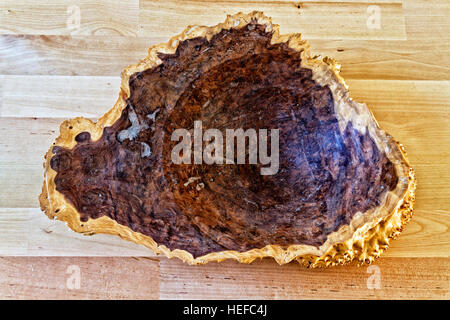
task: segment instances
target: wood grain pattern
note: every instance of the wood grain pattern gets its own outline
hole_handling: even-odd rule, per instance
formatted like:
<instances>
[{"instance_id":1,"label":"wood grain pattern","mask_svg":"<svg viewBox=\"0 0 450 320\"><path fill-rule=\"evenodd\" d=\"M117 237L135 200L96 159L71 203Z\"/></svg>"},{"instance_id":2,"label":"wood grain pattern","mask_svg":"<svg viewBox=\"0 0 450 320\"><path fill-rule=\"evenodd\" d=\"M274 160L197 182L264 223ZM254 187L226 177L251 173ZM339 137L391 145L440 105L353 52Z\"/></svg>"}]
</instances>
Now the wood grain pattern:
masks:
<instances>
[{"instance_id":1,"label":"wood grain pattern","mask_svg":"<svg viewBox=\"0 0 450 320\"><path fill-rule=\"evenodd\" d=\"M113 106L117 98L120 85L120 77L70 76L42 76L38 77L32 76L0 76L0 80L3 84L1 96L2 98L2 104L0 110L0 117L17 117L24 118L28 117L51 118L72 118L82 116L92 118L98 118Z\"/></svg>"},{"instance_id":2,"label":"wood grain pattern","mask_svg":"<svg viewBox=\"0 0 450 320\"><path fill-rule=\"evenodd\" d=\"M84 299L88 300L99 299L159 299L159 261L150 259L118 258L50 257L41 257L37 258L29 257L0 257L0 299Z\"/></svg>"},{"instance_id":3,"label":"wood grain pattern","mask_svg":"<svg viewBox=\"0 0 450 320\"><path fill-rule=\"evenodd\" d=\"M412 299L449 299L450 251L450 148L450 18L450 7L447 0L399 0L295 1L278 0L226 1L133 0L125 2L114 0L47 1L35 4L28 0L7 0L0 3L0 207L0 257L0 298L78 298L87 299L110 298L199 298L245 298L294 299L303 298ZM282 32L303 32L303 38L310 41L312 54L329 55L339 61L353 98L368 105L383 128L404 144L417 174L418 184L415 215L399 238L393 241L389 249L374 265L380 270L380 289L369 289L367 282L373 270L353 265L323 270L307 270L294 263L281 267L267 259L247 266L231 262L193 267L154 255L146 249L107 235L83 236L70 231L63 223L47 219L39 210L37 198L41 188L43 155L58 134L60 121L80 115L95 119L111 108L117 98L121 71L145 56L149 46L166 41L190 24L215 24L223 20L226 12L262 10L280 24ZM83 280L79 290L67 290L67 265L79 265ZM366 25L368 5L377 5L381 10L381 29L369 30ZM72 11L67 9L72 5L80 7L80 28L68 28Z\"/></svg>"},{"instance_id":4,"label":"wood grain pattern","mask_svg":"<svg viewBox=\"0 0 450 320\"><path fill-rule=\"evenodd\" d=\"M0 256L90 256L117 257L124 256L131 257L135 256L146 257L155 257L155 254L143 247L130 242L124 241L117 237L102 234L90 236L85 236L74 232L69 229L65 223L55 220L51 220L44 216L39 208L0 208Z\"/></svg>"},{"instance_id":5,"label":"wood grain pattern","mask_svg":"<svg viewBox=\"0 0 450 320\"><path fill-rule=\"evenodd\" d=\"M208 1L208 10L203 10L205 6L205 1L167 1L163 0L153 1L142 0L140 4L140 26L139 35L143 36L153 33L157 29L159 34L169 37L182 31L185 27L186 18L193 25L200 24L213 25L225 19L227 13L234 12L260 10L275 20L285 22L279 27L282 33L301 33L308 39L365 39L406 40L405 24L402 14L402 6L398 3L379 3L378 6L383 18L383 26L377 29L367 27L367 19L369 15L367 11L369 4L354 2L304 2L300 4L296 2L287 1L274 4L270 2L252 2L248 3L233 1L229 2L223 1Z\"/></svg>"},{"instance_id":6,"label":"wood grain pattern","mask_svg":"<svg viewBox=\"0 0 450 320\"><path fill-rule=\"evenodd\" d=\"M166 38L145 39L115 36L58 36L36 35L1 35L0 40L0 74L11 75L61 75L118 76L127 65L134 63L146 56L147 48L162 41L167 41Z\"/></svg>"},{"instance_id":7,"label":"wood grain pattern","mask_svg":"<svg viewBox=\"0 0 450 320\"><path fill-rule=\"evenodd\" d=\"M435 0L431 1L421 0L415 0L413 1L404 1L403 4L404 15L405 15L406 28L408 39L415 39L421 41L425 39L431 39L437 43L447 43L450 38L449 29L450 31L450 6L447 0Z\"/></svg>"},{"instance_id":8,"label":"wood grain pattern","mask_svg":"<svg viewBox=\"0 0 450 320\"><path fill-rule=\"evenodd\" d=\"M47 0L39 3L25 0L3 0L0 5L0 34L34 34L57 35L89 35L93 34L100 35L121 35L136 36L138 30L139 12L139 0L130 0L126 1L116 0L102 0L98 1L84 0ZM79 16L79 27L75 17L74 14Z\"/></svg>"},{"instance_id":9,"label":"wood grain pattern","mask_svg":"<svg viewBox=\"0 0 450 320\"><path fill-rule=\"evenodd\" d=\"M355 41L337 40L331 41L314 39L309 41L311 45L311 50L312 54L328 55L336 59L341 65L341 73L346 80L354 79L365 80L450 80L450 60L447 55L450 50L449 42L439 43L439 50L434 47L435 41L424 39L420 41L409 40L405 41L386 41L382 40L376 41Z\"/></svg>"},{"instance_id":10,"label":"wood grain pattern","mask_svg":"<svg viewBox=\"0 0 450 320\"><path fill-rule=\"evenodd\" d=\"M304 269L293 263L281 266L270 260L262 260L249 265L245 265L232 262L216 263L195 267L186 265L176 261L160 261L161 280L160 284L161 298L176 298L181 299L189 297L200 299L208 298L213 299L217 298L236 299L244 297L255 299L382 299L390 298L395 299L410 299L412 293L416 299L449 299L449 280L450 266L447 259L431 258L424 259L412 258L380 258L370 267L353 265L328 269ZM379 276L379 282L373 282L375 273Z\"/></svg>"}]
</instances>

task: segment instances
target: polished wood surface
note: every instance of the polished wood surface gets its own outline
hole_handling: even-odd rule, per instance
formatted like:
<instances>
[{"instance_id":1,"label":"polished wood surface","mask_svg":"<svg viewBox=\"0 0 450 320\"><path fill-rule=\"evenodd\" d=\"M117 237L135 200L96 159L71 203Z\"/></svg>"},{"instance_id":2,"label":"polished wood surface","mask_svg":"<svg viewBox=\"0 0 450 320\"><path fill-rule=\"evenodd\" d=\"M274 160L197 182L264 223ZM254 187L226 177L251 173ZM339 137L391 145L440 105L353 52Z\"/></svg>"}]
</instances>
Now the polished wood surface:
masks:
<instances>
[{"instance_id":1,"label":"polished wood surface","mask_svg":"<svg viewBox=\"0 0 450 320\"><path fill-rule=\"evenodd\" d=\"M375 299L450 298L450 169L450 6L448 0L301 1L201 1L93 0L33 2L29 0L3 0L0 6L0 298L146 298L153 299L266 298L273 299L330 298ZM63 223L49 220L40 210L38 200L43 177L43 156L57 135L61 120L78 116L97 118L111 108L118 95L121 69L144 57L149 46L166 41L189 24L212 25L223 21L228 12L262 10L280 25L282 33L299 32L310 42L312 54L330 55L341 63L343 75L355 100L367 103L382 127L404 144L417 174L418 184L415 215L400 237L394 241L388 251L370 267L353 265L327 269L308 270L294 263L281 267L269 259L245 265L230 261L193 267L178 261L156 256L144 248L108 235L83 236L70 231ZM380 11L380 29L367 28L368 7L376 5ZM68 286L73 265L79 270L81 279L79 289ZM77 11L80 15L79 27L73 24Z\"/></svg>"}]
</instances>

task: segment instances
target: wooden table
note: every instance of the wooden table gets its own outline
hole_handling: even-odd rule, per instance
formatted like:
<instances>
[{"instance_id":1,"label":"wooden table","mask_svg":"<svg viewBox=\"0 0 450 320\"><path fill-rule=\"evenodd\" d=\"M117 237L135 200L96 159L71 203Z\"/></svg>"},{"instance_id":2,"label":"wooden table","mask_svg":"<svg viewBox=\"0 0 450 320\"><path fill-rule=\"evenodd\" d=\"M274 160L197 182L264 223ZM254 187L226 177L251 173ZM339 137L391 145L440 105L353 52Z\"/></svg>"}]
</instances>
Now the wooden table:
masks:
<instances>
[{"instance_id":1,"label":"wooden table","mask_svg":"<svg viewBox=\"0 0 450 320\"><path fill-rule=\"evenodd\" d=\"M350 0L344 3L301 1L167 1L49 0L42 4L29 0L1 0L0 8L0 298L199 298L267 298L271 299L328 298L374 299L383 298L449 298L450 240L448 229L450 221L450 12L448 0L431 1L411 0ZM119 77L122 69L144 57L149 46L166 41L189 24L212 25L223 21L227 13L256 10L263 11L280 24L282 33L299 32L311 43L313 53L332 56L342 64L342 73L354 98L369 105L382 127L403 143L417 172L418 184L415 215L399 239L393 241L389 250L370 267L352 265L327 269L307 270L294 263L280 267L269 258L246 266L231 261L203 266L188 266L179 261L155 256L146 249L111 236L99 235L87 237L71 232L62 222L48 220L39 209L38 198L43 178L43 155L58 134L59 123L64 119L79 116L98 118L114 104L119 90ZM71 281L79 275L80 285Z\"/></svg>"}]
</instances>

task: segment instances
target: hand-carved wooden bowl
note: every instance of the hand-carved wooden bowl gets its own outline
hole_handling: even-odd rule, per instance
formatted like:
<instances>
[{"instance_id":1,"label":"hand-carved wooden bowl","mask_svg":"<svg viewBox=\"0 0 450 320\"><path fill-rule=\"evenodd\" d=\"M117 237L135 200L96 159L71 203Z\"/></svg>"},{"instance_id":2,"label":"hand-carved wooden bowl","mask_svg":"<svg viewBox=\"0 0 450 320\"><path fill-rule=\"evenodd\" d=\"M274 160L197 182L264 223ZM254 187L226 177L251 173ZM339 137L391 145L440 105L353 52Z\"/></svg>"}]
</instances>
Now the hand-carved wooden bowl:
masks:
<instances>
[{"instance_id":1,"label":"hand-carved wooden bowl","mask_svg":"<svg viewBox=\"0 0 450 320\"><path fill-rule=\"evenodd\" d=\"M414 200L415 178L402 146L380 128L367 106L352 100L339 73L339 65L330 58L311 58L307 45L298 34L280 35L277 26L261 13L230 15L224 23L211 27L190 27L167 43L150 48L147 58L123 71L120 95L116 105L96 123L80 117L61 124L61 134L46 155L44 187L39 202L49 217L65 221L72 230L85 234L105 233L118 235L171 257L178 257L192 265L232 258L248 264L256 258L272 257L281 264L296 260L308 266L321 266L341 264L355 259L369 263L383 251L411 217ZM279 169L275 175L260 175L261 164L174 164L169 156L172 147L171 134L178 128L192 129L199 119L205 128L279 129Z\"/></svg>"}]
</instances>

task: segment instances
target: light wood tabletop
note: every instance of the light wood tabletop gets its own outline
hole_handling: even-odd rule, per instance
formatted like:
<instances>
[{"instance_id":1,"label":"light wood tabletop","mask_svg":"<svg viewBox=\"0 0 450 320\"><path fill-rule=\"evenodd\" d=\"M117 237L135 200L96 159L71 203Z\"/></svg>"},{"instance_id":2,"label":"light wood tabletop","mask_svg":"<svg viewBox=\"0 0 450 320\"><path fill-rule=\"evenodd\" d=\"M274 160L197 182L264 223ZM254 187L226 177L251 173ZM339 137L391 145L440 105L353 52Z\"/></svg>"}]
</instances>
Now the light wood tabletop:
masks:
<instances>
[{"instance_id":1,"label":"light wood tabletop","mask_svg":"<svg viewBox=\"0 0 450 320\"><path fill-rule=\"evenodd\" d=\"M243 299L247 298L290 299L450 299L450 277L450 72L450 2L446 0L380 0L314 1L258 0L248 1L52 0L39 2L27 0L1 0L0 8L0 298L163 299ZM108 235L83 236L70 231L64 223L49 220L39 209L38 199L43 179L43 156L58 134L60 121L78 116L96 119L112 107L119 93L120 70L146 56L147 47L166 41L189 25L214 25L225 20L226 14L261 10L280 26L282 33L300 32L310 44L312 53L331 56L341 63L343 75L355 100L366 103L372 110L381 127L403 143L417 174L418 184L415 215L399 238L393 241L389 249L370 266L349 265L325 269L306 269L296 263L280 266L269 258L246 265L231 261L191 267L177 260L154 255L145 248Z\"/></svg>"}]
</instances>

